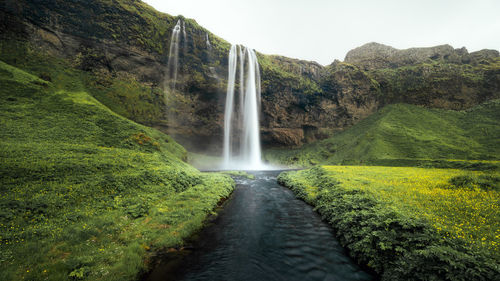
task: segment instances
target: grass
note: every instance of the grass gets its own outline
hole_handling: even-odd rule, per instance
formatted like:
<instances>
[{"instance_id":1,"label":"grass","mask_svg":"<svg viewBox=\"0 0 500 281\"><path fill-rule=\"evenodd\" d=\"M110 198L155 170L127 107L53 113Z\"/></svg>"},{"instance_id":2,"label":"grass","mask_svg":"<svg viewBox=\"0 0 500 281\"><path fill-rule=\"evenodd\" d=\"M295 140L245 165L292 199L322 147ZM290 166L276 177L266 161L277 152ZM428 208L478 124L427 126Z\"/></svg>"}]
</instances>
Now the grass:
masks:
<instances>
[{"instance_id":1,"label":"grass","mask_svg":"<svg viewBox=\"0 0 500 281\"><path fill-rule=\"evenodd\" d=\"M450 169L427 169L410 167L331 166L317 167L308 170L282 173L278 179L280 183L292 189L298 197L315 206L317 211L333 226L342 245L348 248L350 255L360 263L368 266L381 275L381 280L493 280L500 274L500 230L500 174L496 172L485 172Z\"/></svg>"},{"instance_id":2,"label":"grass","mask_svg":"<svg viewBox=\"0 0 500 281\"><path fill-rule=\"evenodd\" d=\"M453 169L432 169L400 167L334 166L324 166L328 176L340 182L342 188L354 190L363 190L372 195L377 201L386 202L398 210L410 216L420 217L428 220L438 232L450 239L465 239L471 246L488 249L497 254L500 261L500 208L498 204L500 200L500 174L495 174L473 171L465 171ZM472 179L470 188L453 184L453 180L465 177ZM491 179L491 187L481 188L480 179Z\"/></svg>"},{"instance_id":3,"label":"grass","mask_svg":"<svg viewBox=\"0 0 500 281\"><path fill-rule=\"evenodd\" d=\"M0 125L0 159L0 280L131 280L148 267L148 254L163 248L179 246L185 238L201 227L204 219L222 198L229 195L235 183L226 175L201 173L184 162L187 157L186 151L168 136L158 131L135 123L115 113L100 103L88 93L79 73L70 69L52 76L52 83L0 61Z\"/></svg>"},{"instance_id":4,"label":"grass","mask_svg":"<svg viewBox=\"0 0 500 281\"><path fill-rule=\"evenodd\" d=\"M401 104L389 105L355 125L325 140L306 145L299 149L293 150L271 150L266 152L266 158L272 162L278 162L292 165L309 166L317 164L375 164L386 163L397 166L418 165L434 165L448 167L466 166L470 164L470 160L486 160L485 166L497 166L500 158L500 127L497 122L500 118L500 100L493 100L466 111L457 111L434 109L429 109L413 105ZM469 163L460 163L447 159L462 160ZM440 163L433 163L433 160L441 160Z\"/></svg>"}]
</instances>

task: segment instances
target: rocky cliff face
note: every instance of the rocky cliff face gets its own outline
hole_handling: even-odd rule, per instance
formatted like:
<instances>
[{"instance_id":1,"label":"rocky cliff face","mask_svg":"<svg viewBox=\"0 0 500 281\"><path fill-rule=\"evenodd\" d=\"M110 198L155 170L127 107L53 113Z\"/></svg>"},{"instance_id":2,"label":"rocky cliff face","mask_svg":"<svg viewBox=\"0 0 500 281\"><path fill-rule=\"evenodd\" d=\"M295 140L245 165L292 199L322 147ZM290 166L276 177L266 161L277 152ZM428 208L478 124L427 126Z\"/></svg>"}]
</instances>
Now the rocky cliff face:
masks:
<instances>
[{"instance_id":1,"label":"rocky cliff face","mask_svg":"<svg viewBox=\"0 0 500 281\"><path fill-rule=\"evenodd\" d=\"M379 89L377 84L355 66L337 62L329 66L320 68L316 65L311 66L310 80L304 80L303 76L291 77L275 68L268 69L264 63L262 71L265 82L262 91L263 99L262 110L263 140L265 144L272 145L298 146L318 139L322 139L335 132L353 124L372 113L376 110L376 97Z\"/></svg>"},{"instance_id":2,"label":"rocky cliff face","mask_svg":"<svg viewBox=\"0 0 500 281\"><path fill-rule=\"evenodd\" d=\"M378 99L380 106L400 102L439 108L460 110L465 109L493 98L498 98L500 89L499 84L500 78L499 71L500 61L499 52L495 50L486 50L470 53L464 48L454 49L448 45L425 48L415 48L400 50L377 43L368 43L349 52L346 56L346 62L357 66L379 83L382 94Z\"/></svg>"},{"instance_id":3,"label":"rocky cliff face","mask_svg":"<svg viewBox=\"0 0 500 281\"><path fill-rule=\"evenodd\" d=\"M190 150L220 149L222 132L227 70L227 57L230 44L198 25L195 21L160 13L138 0L101 0L88 2L55 0L6 0L0 3L0 59L49 79L57 79L51 71L36 66L28 59L35 53L44 53L51 57L64 59L68 66L84 72L90 77L82 82L94 96L117 113L141 123L158 128L172 135ZM316 63L277 56L257 54L261 67L262 93L261 134L265 146L298 146L327 136L354 124L387 104L401 102L451 109L463 109L490 99L500 97L500 58L497 50L485 50L472 53L446 45L429 48L397 49L377 43L370 43L348 52L344 62L337 61L325 67ZM184 21L187 36L179 50L179 75L176 88L168 90L167 67L172 30L178 20ZM207 35L211 44L206 43Z\"/></svg>"},{"instance_id":4,"label":"rocky cliff face","mask_svg":"<svg viewBox=\"0 0 500 281\"><path fill-rule=\"evenodd\" d=\"M499 56L498 50L483 50L469 54L466 48L455 49L449 45L445 45L423 48L413 48L401 50L385 45L374 42L371 42L352 50L347 53L344 61L348 63L356 65L366 71L377 69L390 68L396 68L406 66L419 64L432 61L436 61L445 63L464 64L476 64L489 59L493 59Z\"/></svg>"}]
</instances>

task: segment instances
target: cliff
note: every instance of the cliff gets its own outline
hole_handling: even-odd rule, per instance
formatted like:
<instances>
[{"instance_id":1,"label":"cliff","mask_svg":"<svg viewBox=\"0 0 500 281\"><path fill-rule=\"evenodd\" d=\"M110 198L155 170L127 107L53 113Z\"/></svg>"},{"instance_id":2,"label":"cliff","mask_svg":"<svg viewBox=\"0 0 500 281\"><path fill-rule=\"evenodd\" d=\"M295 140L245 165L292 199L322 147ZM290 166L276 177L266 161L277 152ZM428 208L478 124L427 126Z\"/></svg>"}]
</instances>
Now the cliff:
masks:
<instances>
[{"instance_id":1,"label":"cliff","mask_svg":"<svg viewBox=\"0 0 500 281\"><path fill-rule=\"evenodd\" d=\"M413 48L402 50L376 43L368 43L347 53L345 61L354 65L365 71L379 83L382 94L379 99L379 105L384 105L401 102L436 108L460 110L468 108L491 99L498 98L500 89L500 61L499 52L495 50L485 50L469 53L465 48L455 49L448 45L444 45L426 48Z\"/></svg>"},{"instance_id":2,"label":"cliff","mask_svg":"<svg viewBox=\"0 0 500 281\"><path fill-rule=\"evenodd\" d=\"M26 1L5 0L0 5L0 59L45 79L57 80L59 74L49 66L57 62L82 71L82 83L94 97L114 111L132 120L167 132L190 150L220 150L227 74L227 57L230 44L197 24L194 20L164 14L137 0L101 0L88 2L54 0ZM446 109L463 109L500 96L500 60L497 50L488 50L472 53L446 45L436 47L401 50L375 43L370 43L348 52L344 62L335 61L330 66L278 56L258 54L261 67L262 91L261 131L264 146L296 146L327 137L356 123L388 104L402 102ZM167 64L172 30L179 19L184 22L186 35L179 52L179 75L175 90L166 91ZM205 42L208 36L210 46Z\"/></svg>"}]
</instances>

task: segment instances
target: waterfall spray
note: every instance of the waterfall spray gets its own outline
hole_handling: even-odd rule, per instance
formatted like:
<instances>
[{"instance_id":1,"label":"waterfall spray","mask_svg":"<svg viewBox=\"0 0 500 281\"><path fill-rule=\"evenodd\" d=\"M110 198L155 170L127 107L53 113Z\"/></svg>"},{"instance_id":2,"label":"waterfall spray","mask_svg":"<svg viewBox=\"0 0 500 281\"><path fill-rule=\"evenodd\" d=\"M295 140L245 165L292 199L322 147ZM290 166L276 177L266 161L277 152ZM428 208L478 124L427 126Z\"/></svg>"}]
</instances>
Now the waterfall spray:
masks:
<instances>
[{"instance_id":1,"label":"waterfall spray","mask_svg":"<svg viewBox=\"0 0 500 281\"><path fill-rule=\"evenodd\" d=\"M260 77L258 61L255 53L252 49L241 46L232 45L229 55L228 66L228 80L225 111L224 126L223 153L224 162L223 163L225 169L232 169L237 168L254 170L263 168L261 157L261 151L259 125L260 87ZM240 130L234 130L235 120L234 108L236 76L238 61L239 63L239 110L241 123L238 123ZM234 131L241 132L239 143L238 155L234 155L232 135Z\"/></svg>"}]
</instances>

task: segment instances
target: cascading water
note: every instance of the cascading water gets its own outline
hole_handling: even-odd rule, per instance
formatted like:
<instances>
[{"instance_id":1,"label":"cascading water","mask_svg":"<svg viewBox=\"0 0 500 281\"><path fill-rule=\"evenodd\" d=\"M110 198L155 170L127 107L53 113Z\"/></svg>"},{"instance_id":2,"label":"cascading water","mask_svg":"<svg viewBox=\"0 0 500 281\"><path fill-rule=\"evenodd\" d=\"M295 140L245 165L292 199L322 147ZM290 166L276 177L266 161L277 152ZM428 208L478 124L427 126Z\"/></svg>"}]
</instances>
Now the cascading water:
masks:
<instances>
[{"instance_id":1,"label":"cascading water","mask_svg":"<svg viewBox=\"0 0 500 281\"><path fill-rule=\"evenodd\" d=\"M180 35L182 30L183 37L182 38L184 48L183 49L184 55L187 50L187 38L185 24L182 20L178 20L173 30L172 29L172 34L170 44L168 60L167 65L167 76L168 88L173 91L175 88L177 80L179 59L179 46L181 42L181 38Z\"/></svg>"},{"instance_id":2,"label":"cascading water","mask_svg":"<svg viewBox=\"0 0 500 281\"><path fill-rule=\"evenodd\" d=\"M206 41L206 45L207 49L211 50L212 47L209 39L208 33L204 34L206 35L205 37Z\"/></svg>"},{"instance_id":3,"label":"cascading water","mask_svg":"<svg viewBox=\"0 0 500 281\"><path fill-rule=\"evenodd\" d=\"M183 51L184 55L186 54L187 50L187 39L185 23L183 20L182 24L183 36L183 43L184 41L183 47L184 45Z\"/></svg>"},{"instance_id":4,"label":"cascading water","mask_svg":"<svg viewBox=\"0 0 500 281\"><path fill-rule=\"evenodd\" d=\"M260 72L257 58L255 53L252 49L241 46L232 45L229 55L228 66L228 82L226 98L224 125L223 154L223 169L241 169L256 170L264 168L261 158L261 152L259 126L260 88ZM235 96L236 74L239 61L239 123L235 116ZM233 139L232 137L233 131L240 132L238 155L234 155ZM236 122L240 130L233 130Z\"/></svg>"},{"instance_id":5,"label":"cascading water","mask_svg":"<svg viewBox=\"0 0 500 281\"><path fill-rule=\"evenodd\" d=\"M169 87L174 90L177 78L178 67L179 55L178 57L180 39L181 23L179 19L172 32L171 41L170 43L169 54L167 65L167 81L170 82Z\"/></svg>"},{"instance_id":6,"label":"cascading water","mask_svg":"<svg viewBox=\"0 0 500 281\"><path fill-rule=\"evenodd\" d=\"M175 90L178 81L179 57L179 48L181 43L184 43L183 54L185 57L187 49L187 40L185 24L183 20L179 19L174 27L172 31L165 79L164 80L164 92L165 110L166 118L168 121L169 133L172 133L172 128L175 128L178 121L173 109L176 107L176 96L180 94ZM180 35L182 30L182 36Z\"/></svg>"}]
</instances>

